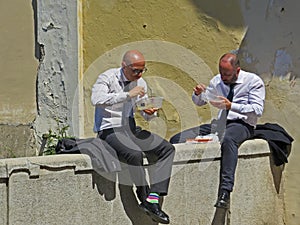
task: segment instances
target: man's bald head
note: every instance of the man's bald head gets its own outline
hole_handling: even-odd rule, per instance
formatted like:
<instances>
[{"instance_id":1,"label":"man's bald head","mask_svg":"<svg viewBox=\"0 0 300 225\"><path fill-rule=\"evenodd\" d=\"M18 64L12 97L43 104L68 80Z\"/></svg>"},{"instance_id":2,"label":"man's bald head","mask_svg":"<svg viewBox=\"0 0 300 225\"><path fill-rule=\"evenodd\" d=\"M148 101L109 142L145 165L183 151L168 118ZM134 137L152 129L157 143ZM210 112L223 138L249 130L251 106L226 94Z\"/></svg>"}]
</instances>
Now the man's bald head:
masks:
<instances>
[{"instance_id":1,"label":"man's bald head","mask_svg":"<svg viewBox=\"0 0 300 225\"><path fill-rule=\"evenodd\" d=\"M126 77L129 81L133 81L138 79L142 77L142 75L145 71L146 70L145 65L145 59L143 55L140 51L136 50L130 50L126 52L123 57L122 64L123 71Z\"/></svg>"},{"instance_id":2,"label":"man's bald head","mask_svg":"<svg viewBox=\"0 0 300 225\"><path fill-rule=\"evenodd\" d=\"M236 54L231 53L227 53L223 55L220 59L220 64L226 63L230 63L232 67L239 67L240 65L239 61Z\"/></svg>"},{"instance_id":3,"label":"man's bald head","mask_svg":"<svg viewBox=\"0 0 300 225\"><path fill-rule=\"evenodd\" d=\"M145 59L142 53L137 50L130 50L126 52L123 57L123 61L127 66L132 65L138 63L145 63Z\"/></svg>"},{"instance_id":4,"label":"man's bald head","mask_svg":"<svg viewBox=\"0 0 300 225\"><path fill-rule=\"evenodd\" d=\"M219 65L219 73L220 71L222 81L226 84L230 84L235 83L238 77L240 69L240 66L239 61L236 54L231 53L226 53L220 58Z\"/></svg>"}]
</instances>

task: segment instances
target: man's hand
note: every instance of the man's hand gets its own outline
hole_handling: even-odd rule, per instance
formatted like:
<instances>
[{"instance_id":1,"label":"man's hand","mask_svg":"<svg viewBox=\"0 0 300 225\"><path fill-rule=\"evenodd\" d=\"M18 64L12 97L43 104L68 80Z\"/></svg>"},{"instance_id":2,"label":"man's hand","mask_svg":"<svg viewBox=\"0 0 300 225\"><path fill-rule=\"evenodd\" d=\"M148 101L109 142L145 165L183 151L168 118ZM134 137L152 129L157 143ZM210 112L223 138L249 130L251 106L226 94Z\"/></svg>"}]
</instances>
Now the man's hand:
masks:
<instances>
[{"instance_id":1,"label":"man's hand","mask_svg":"<svg viewBox=\"0 0 300 225\"><path fill-rule=\"evenodd\" d=\"M138 86L135 87L128 92L131 99L132 98L138 96L142 97L146 94L145 93L144 87Z\"/></svg>"},{"instance_id":2,"label":"man's hand","mask_svg":"<svg viewBox=\"0 0 300 225\"><path fill-rule=\"evenodd\" d=\"M195 95L199 95L204 91L206 90L206 86L203 84L199 84L193 89L195 94Z\"/></svg>"},{"instance_id":3,"label":"man's hand","mask_svg":"<svg viewBox=\"0 0 300 225\"><path fill-rule=\"evenodd\" d=\"M155 113L157 110L158 112L158 108L151 108L143 110L146 114L151 115Z\"/></svg>"},{"instance_id":4,"label":"man's hand","mask_svg":"<svg viewBox=\"0 0 300 225\"><path fill-rule=\"evenodd\" d=\"M209 101L210 104L219 109L223 109L230 110L231 108L231 102L226 98L222 96L217 96L219 100L213 101Z\"/></svg>"}]
</instances>

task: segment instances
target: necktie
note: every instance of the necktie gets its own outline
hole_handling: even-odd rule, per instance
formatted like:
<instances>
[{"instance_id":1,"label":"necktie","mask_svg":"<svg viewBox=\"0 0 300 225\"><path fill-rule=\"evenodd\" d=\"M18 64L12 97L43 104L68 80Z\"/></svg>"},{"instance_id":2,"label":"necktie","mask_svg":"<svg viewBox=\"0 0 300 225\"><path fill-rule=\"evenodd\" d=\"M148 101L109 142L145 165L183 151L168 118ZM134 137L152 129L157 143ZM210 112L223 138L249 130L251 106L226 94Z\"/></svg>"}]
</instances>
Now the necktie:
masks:
<instances>
[{"instance_id":1,"label":"necktie","mask_svg":"<svg viewBox=\"0 0 300 225\"><path fill-rule=\"evenodd\" d=\"M123 113L122 116L122 125L125 126L129 126L130 130L133 131L134 131L136 126L135 123L133 111L133 108L131 99L124 103ZM128 92L130 89L130 82L132 81L124 81L123 83L124 87L123 91L126 92Z\"/></svg>"},{"instance_id":2,"label":"necktie","mask_svg":"<svg viewBox=\"0 0 300 225\"><path fill-rule=\"evenodd\" d=\"M221 113L220 119L218 120L222 121L225 125L226 122L225 122L227 119L227 117L229 110L223 109ZM234 93L234 88L235 84L230 84L230 87L229 92L226 98L230 101L232 101Z\"/></svg>"},{"instance_id":3,"label":"necktie","mask_svg":"<svg viewBox=\"0 0 300 225\"><path fill-rule=\"evenodd\" d=\"M234 87L236 84L234 83L232 84L230 84L230 89L228 94L226 98L231 102L233 98L234 94ZM221 113L220 119L221 121L225 121L227 118L227 117L229 110L223 109Z\"/></svg>"},{"instance_id":4,"label":"necktie","mask_svg":"<svg viewBox=\"0 0 300 225\"><path fill-rule=\"evenodd\" d=\"M123 82L124 86L124 91L127 92L129 91L130 82L132 81L125 81Z\"/></svg>"},{"instance_id":5,"label":"necktie","mask_svg":"<svg viewBox=\"0 0 300 225\"><path fill-rule=\"evenodd\" d=\"M131 99L129 100L126 102L125 101L124 107L125 111L124 112L125 115L123 116L128 117L133 117L133 109ZM130 88L129 89L130 83L132 81L124 81L123 83L124 87L123 91L125 92L129 92Z\"/></svg>"},{"instance_id":6,"label":"necktie","mask_svg":"<svg viewBox=\"0 0 300 225\"><path fill-rule=\"evenodd\" d=\"M218 132L219 140L222 140L223 138L224 131L226 126L227 117L229 110L223 109L220 116L218 120L216 120L214 125L212 125L212 133ZM234 84L230 84L230 89L228 94L226 98L230 101L232 101L234 94L234 90L235 82Z\"/></svg>"},{"instance_id":7,"label":"necktie","mask_svg":"<svg viewBox=\"0 0 300 225\"><path fill-rule=\"evenodd\" d=\"M230 88L229 92L227 96L227 99L230 101L232 101L234 93L234 89L235 83L231 84L230 83Z\"/></svg>"}]
</instances>

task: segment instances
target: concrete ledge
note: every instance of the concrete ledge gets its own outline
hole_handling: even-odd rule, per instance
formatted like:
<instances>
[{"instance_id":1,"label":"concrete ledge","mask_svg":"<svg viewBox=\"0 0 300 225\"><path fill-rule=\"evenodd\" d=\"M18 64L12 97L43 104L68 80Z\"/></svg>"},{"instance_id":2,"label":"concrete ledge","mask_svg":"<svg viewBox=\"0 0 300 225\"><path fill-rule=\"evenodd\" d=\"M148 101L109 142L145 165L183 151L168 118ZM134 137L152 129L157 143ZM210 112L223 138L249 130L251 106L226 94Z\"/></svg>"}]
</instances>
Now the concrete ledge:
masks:
<instances>
[{"instance_id":1,"label":"concrete ledge","mask_svg":"<svg viewBox=\"0 0 300 225\"><path fill-rule=\"evenodd\" d=\"M194 160L209 161L220 159L221 155L220 148L220 144L217 142L209 142L207 143L177 144L175 145L176 149L176 153L174 161L177 162L182 162ZM243 143L239 150L239 157L257 157L269 155L270 153L267 141L256 139L258 140L249 140Z\"/></svg>"},{"instance_id":2,"label":"concrete ledge","mask_svg":"<svg viewBox=\"0 0 300 225\"><path fill-rule=\"evenodd\" d=\"M116 181L129 177L126 168L119 175L104 173L100 175L93 172L90 159L87 155L56 155L48 156L8 159L0 159L0 192L1 196L0 203L1 224L16 225L47 225L51 224L60 225L109 225L113 224L120 225L132 224L139 225L150 225L156 224L139 210L134 188ZM218 185L220 152L218 143L198 144L175 144L176 152L168 197L163 200L163 208L170 216L171 224L178 225L186 224L190 225L223 224L263 225L267 224L278 225L284 225L282 188L284 184L281 178L282 168L272 166L268 144L262 140L253 140L245 142L240 148L239 153L240 158L238 164L236 178L236 184L232 195L230 213L218 212L213 206L216 200Z\"/></svg>"},{"instance_id":3,"label":"concrete ledge","mask_svg":"<svg viewBox=\"0 0 300 225\"><path fill-rule=\"evenodd\" d=\"M8 178L14 173L21 171L27 171L30 177L35 177L40 175L40 168L46 168L49 170L54 169L58 170L60 169L62 170L66 168L74 168L74 171L83 171L87 170L91 171L92 167L90 158L86 155L75 154L73 155L58 155L38 157L28 157L12 159L4 159L0 161L0 178Z\"/></svg>"}]
</instances>

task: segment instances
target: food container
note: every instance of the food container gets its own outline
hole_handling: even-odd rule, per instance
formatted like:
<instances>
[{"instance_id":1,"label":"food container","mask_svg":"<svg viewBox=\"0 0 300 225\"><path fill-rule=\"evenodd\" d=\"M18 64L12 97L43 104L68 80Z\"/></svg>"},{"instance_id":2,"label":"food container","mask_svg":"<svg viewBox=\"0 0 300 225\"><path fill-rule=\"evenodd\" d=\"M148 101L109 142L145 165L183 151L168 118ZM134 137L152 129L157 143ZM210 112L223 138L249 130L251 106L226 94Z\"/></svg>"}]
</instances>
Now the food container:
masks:
<instances>
[{"instance_id":1,"label":"food container","mask_svg":"<svg viewBox=\"0 0 300 225\"><path fill-rule=\"evenodd\" d=\"M137 109L139 110L143 110L151 108L156 108L158 109L162 107L163 97L148 97L150 98L145 98L140 100L136 102Z\"/></svg>"},{"instance_id":2,"label":"food container","mask_svg":"<svg viewBox=\"0 0 300 225\"><path fill-rule=\"evenodd\" d=\"M186 139L186 143L203 143L214 142L218 142L218 136L215 134L210 134L202 136L200 135L194 138L190 138Z\"/></svg>"}]
</instances>

